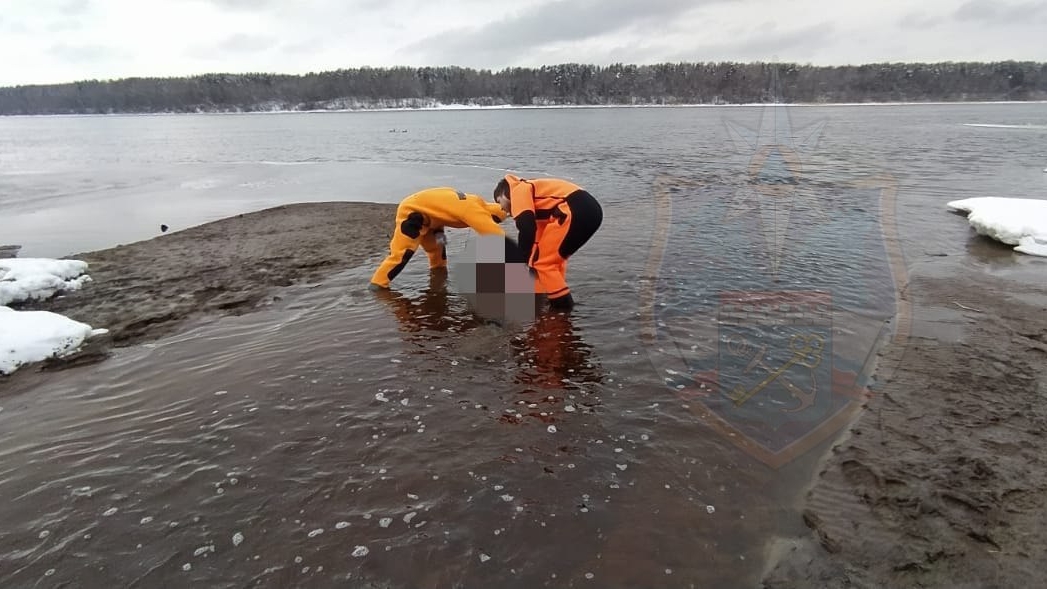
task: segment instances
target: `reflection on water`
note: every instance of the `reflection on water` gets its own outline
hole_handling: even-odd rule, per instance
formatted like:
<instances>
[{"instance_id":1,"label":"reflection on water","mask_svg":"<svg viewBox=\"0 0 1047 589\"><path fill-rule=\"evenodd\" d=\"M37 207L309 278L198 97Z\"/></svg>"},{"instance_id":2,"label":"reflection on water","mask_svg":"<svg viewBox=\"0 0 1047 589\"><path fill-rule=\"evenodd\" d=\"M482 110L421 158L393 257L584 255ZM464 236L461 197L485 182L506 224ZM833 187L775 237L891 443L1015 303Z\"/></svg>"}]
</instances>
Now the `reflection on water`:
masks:
<instances>
[{"instance_id":1,"label":"reflection on water","mask_svg":"<svg viewBox=\"0 0 1047 589\"><path fill-rule=\"evenodd\" d=\"M515 378L515 382L540 388L561 388L567 390L584 390L585 385L603 383L602 372L594 357L593 349L575 329L570 313L549 311L540 315L523 336L513 340L513 347L522 366Z\"/></svg>"},{"instance_id":2,"label":"reflection on water","mask_svg":"<svg viewBox=\"0 0 1047 589\"><path fill-rule=\"evenodd\" d=\"M438 350L446 346L452 346L476 359L512 361L515 367L511 382L535 388L578 390L583 383L602 383L598 364L593 361L593 351L575 327L570 313L557 312L536 306L538 312L533 320L515 330L516 324L503 327L494 319L475 312L467 298L448 292L447 270L437 270L430 273L427 287L415 296L409 296L395 290L375 290L375 297L389 308L404 333L405 340L416 346L419 353Z\"/></svg>"},{"instance_id":3,"label":"reflection on water","mask_svg":"<svg viewBox=\"0 0 1047 589\"><path fill-rule=\"evenodd\" d=\"M462 312L462 308L449 298L447 287L448 274L446 269L431 270L427 287L416 297L410 297L396 290L388 289L379 289L374 291L375 297L389 307L404 332L410 335L406 338L411 341L422 343L446 333L461 333L487 322L474 315Z\"/></svg>"}]
</instances>

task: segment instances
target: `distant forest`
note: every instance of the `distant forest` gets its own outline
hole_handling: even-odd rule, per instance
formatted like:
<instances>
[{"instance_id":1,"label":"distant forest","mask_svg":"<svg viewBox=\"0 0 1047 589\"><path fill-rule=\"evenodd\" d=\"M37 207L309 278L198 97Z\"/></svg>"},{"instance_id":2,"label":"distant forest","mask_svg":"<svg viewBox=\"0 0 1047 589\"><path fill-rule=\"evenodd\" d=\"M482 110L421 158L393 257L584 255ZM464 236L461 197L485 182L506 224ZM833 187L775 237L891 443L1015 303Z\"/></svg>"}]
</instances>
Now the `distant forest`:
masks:
<instances>
[{"instance_id":1,"label":"distant forest","mask_svg":"<svg viewBox=\"0 0 1047 589\"><path fill-rule=\"evenodd\" d=\"M212 74L181 78L136 78L0 88L0 115L297 111L430 107L453 104L493 106L735 104L776 102L791 103L832 103L1025 100L1047 100L1047 63L1009 61L988 63L887 63L837 67L774 63L670 63L655 65L610 65L565 64L495 71L453 67L422 67L362 68L296 75L258 73Z\"/></svg>"}]
</instances>

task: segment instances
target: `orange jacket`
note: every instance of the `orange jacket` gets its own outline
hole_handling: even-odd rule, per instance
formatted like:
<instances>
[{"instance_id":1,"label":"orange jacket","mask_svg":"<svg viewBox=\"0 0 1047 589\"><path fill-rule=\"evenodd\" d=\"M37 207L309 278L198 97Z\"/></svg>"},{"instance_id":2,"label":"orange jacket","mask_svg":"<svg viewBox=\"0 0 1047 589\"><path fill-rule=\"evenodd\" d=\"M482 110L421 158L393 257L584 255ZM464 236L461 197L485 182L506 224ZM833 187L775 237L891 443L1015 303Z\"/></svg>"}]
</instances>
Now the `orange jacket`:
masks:
<instances>
[{"instance_id":1,"label":"orange jacket","mask_svg":"<svg viewBox=\"0 0 1047 589\"><path fill-rule=\"evenodd\" d=\"M565 201L566 197L583 188L573 183L562 179L552 178L540 178L527 180L508 173L505 178L509 186L510 214L514 217L519 233L519 245L530 257L535 243L538 222L547 222L551 219L550 215Z\"/></svg>"},{"instance_id":2,"label":"orange jacket","mask_svg":"<svg viewBox=\"0 0 1047 589\"><path fill-rule=\"evenodd\" d=\"M508 173L505 177L510 189L511 215L515 218L520 216L526 211L530 211L540 217L544 215L540 211L550 210L561 204L566 197L572 193L581 190L580 186L565 180L553 178L542 178L527 180Z\"/></svg>"},{"instance_id":3,"label":"orange jacket","mask_svg":"<svg viewBox=\"0 0 1047 589\"><path fill-rule=\"evenodd\" d=\"M444 227L462 228L469 227L481 234L505 235L504 230L498 224L508 216L497 203L486 202L481 196L461 192L449 187L440 187L423 190L409 196L401 202L400 208L421 213L426 219L425 223L432 231Z\"/></svg>"}]
</instances>

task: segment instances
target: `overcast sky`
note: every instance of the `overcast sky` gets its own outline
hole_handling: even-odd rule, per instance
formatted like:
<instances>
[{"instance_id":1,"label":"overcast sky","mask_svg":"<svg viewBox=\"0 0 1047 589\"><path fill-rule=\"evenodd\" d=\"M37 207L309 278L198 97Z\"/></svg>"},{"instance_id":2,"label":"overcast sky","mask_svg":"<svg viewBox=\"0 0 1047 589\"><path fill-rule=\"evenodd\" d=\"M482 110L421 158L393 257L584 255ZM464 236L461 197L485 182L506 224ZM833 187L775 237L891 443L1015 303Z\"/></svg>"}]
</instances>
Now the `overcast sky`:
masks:
<instances>
[{"instance_id":1,"label":"overcast sky","mask_svg":"<svg viewBox=\"0 0 1047 589\"><path fill-rule=\"evenodd\" d=\"M571 62L605 64L617 62L641 64L671 61L789 61L819 65L898 61L944 61L1047 60L1047 0L927 0L922 3L895 0L856 2L837 0L601 0L357 0L0 0L0 86L139 76L181 76L212 72L256 72L299 73L357 67L448 65L495 69Z\"/></svg>"}]
</instances>

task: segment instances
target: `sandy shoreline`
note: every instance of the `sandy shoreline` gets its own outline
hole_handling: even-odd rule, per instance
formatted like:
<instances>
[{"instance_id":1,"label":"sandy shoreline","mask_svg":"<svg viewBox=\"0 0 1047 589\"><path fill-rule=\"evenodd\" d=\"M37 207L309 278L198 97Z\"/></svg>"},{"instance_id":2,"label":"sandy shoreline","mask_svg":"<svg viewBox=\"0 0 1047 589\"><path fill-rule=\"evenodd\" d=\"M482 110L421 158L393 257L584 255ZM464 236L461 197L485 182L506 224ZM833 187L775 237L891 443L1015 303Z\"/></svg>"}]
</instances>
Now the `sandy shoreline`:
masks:
<instances>
[{"instance_id":1,"label":"sandy shoreline","mask_svg":"<svg viewBox=\"0 0 1047 589\"><path fill-rule=\"evenodd\" d=\"M949 278L913 280L909 290L918 313L963 309L964 333L957 338L918 338L885 351L883 361L895 367L887 381L875 388L864 412L829 454L805 498L802 516L811 533L780 549L781 558L765 580L764 587L1038 587L1047 563L1047 467L1043 451L1047 438L1047 292L1033 285L1002 284L977 268Z\"/></svg>"},{"instance_id":2,"label":"sandy shoreline","mask_svg":"<svg viewBox=\"0 0 1047 589\"><path fill-rule=\"evenodd\" d=\"M914 278L908 291L919 314L947 308L954 313L961 292L965 331L957 338L911 339L906 345L886 350L884 360L897 366L889 382L879 385L853 428L831 451L805 499L803 518L810 532L779 548L779 560L769 565L764 587L1035 586L1047 564L1047 463L1043 451L1047 429L1047 301L1042 288L1003 286L975 267L947 279ZM44 363L44 370L103 360L109 348L143 343L176 332L190 322L220 315L250 312L274 300L278 288L323 277L366 262L387 248L395 204L321 203L282 206L211 223L134 244L71 256L88 262L93 280L84 290L19 308L47 309L111 332L68 361ZM25 367L6 380L29 378L38 368Z\"/></svg>"},{"instance_id":3,"label":"sandy shoreline","mask_svg":"<svg viewBox=\"0 0 1047 589\"><path fill-rule=\"evenodd\" d=\"M109 329L109 335L93 339L76 355L20 369L11 378L43 368L48 369L103 360L108 349L146 342L171 334L189 322L217 315L245 313L271 302L276 289L299 282L308 282L357 265L383 252L388 246L396 204L331 202L285 205L224 219L128 245L67 256L88 262L91 281L83 290L66 293L48 301L13 305L19 309L38 309L52 311L93 326Z\"/></svg>"}]
</instances>

